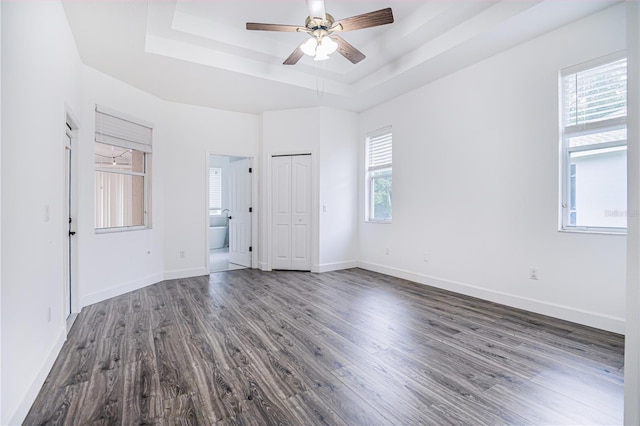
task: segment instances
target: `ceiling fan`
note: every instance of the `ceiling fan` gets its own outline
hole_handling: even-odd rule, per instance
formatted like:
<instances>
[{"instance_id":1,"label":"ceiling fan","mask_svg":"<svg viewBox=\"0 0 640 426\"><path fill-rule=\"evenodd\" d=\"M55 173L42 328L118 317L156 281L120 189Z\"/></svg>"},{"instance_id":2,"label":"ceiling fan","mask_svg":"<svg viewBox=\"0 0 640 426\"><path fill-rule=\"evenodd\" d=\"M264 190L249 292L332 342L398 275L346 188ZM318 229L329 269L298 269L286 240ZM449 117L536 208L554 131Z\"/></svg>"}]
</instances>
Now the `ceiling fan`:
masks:
<instances>
[{"instance_id":1,"label":"ceiling fan","mask_svg":"<svg viewBox=\"0 0 640 426\"><path fill-rule=\"evenodd\" d=\"M284 61L283 65L295 65L304 54L314 57L314 60L319 61L328 59L330 54L337 51L354 64L363 60L365 55L335 33L367 28L393 23L394 20L391 7L343 19L337 21L329 14L325 12L324 0L306 0L309 11L309 15L306 19L304 26L246 22L246 30L294 32L305 32L311 37L297 47L288 58Z\"/></svg>"}]
</instances>

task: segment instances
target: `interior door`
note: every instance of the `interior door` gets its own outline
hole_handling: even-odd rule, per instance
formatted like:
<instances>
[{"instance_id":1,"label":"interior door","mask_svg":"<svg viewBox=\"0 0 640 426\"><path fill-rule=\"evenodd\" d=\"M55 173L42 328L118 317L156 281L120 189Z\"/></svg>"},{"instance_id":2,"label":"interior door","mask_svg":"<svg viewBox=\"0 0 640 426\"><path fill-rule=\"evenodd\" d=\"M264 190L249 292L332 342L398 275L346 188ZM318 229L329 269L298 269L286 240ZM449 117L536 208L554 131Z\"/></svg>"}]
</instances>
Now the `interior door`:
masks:
<instances>
[{"instance_id":1,"label":"interior door","mask_svg":"<svg viewBox=\"0 0 640 426\"><path fill-rule=\"evenodd\" d=\"M67 132L65 142L65 200L64 198L65 212L64 219L67 223L65 225L66 238L65 239L66 243L64 259L65 282L64 286L65 302L65 318L69 319L72 313L72 306L71 302L72 292L72 238L75 233L73 229L71 209L72 203L71 166L72 162L71 137Z\"/></svg>"},{"instance_id":2,"label":"interior door","mask_svg":"<svg viewBox=\"0 0 640 426\"><path fill-rule=\"evenodd\" d=\"M272 237L272 269L311 270L311 155L299 155L297 156L280 156L272 158L272 216L273 220Z\"/></svg>"},{"instance_id":3,"label":"interior door","mask_svg":"<svg viewBox=\"0 0 640 426\"><path fill-rule=\"evenodd\" d=\"M291 209L291 157L287 156L272 157L271 167L272 173L272 214L273 222L272 237L273 241L272 248L272 269L291 269L291 223L292 218Z\"/></svg>"},{"instance_id":4,"label":"interior door","mask_svg":"<svg viewBox=\"0 0 640 426\"><path fill-rule=\"evenodd\" d=\"M292 186L291 184L292 206L291 212L292 234L291 269L298 270L311 270L311 257L310 253L311 243L311 155L291 156Z\"/></svg>"},{"instance_id":5,"label":"interior door","mask_svg":"<svg viewBox=\"0 0 640 426\"><path fill-rule=\"evenodd\" d=\"M230 162L230 181L229 190L230 202L229 225L229 262L242 266L251 267L251 174L251 158L247 158L240 160Z\"/></svg>"}]
</instances>

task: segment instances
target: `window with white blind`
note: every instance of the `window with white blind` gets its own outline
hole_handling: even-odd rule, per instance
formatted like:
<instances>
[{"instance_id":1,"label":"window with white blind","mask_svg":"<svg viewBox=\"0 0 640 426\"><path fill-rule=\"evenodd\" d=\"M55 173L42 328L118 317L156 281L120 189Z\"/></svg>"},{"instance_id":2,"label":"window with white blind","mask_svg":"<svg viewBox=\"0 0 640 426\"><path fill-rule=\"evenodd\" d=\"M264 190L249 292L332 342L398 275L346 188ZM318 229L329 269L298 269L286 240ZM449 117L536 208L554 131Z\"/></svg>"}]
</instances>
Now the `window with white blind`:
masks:
<instances>
[{"instance_id":1,"label":"window with white blind","mask_svg":"<svg viewBox=\"0 0 640 426\"><path fill-rule=\"evenodd\" d=\"M392 219L392 130L390 126L367 134L366 142L366 217L366 221L371 222L390 223Z\"/></svg>"},{"instance_id":2,"label":"window with white blind","mask_svg":"<svg viewBox=\"0 0 640 426\"><path fill-rule=\"evenodd\" d=\"M215 167L210 167L209 172L209 211L210 215L220 215L222 210L222 169Z\"/></svg>"},{"instance_id":3,"label":"window with white blind","mask_svg":"<svg viewBox=\"0 0 640 426\"><path fill-rule=\"evenodd\" d=\"M627 211L626 190L627 130L626 126L627 94L626 76L627 62L623 54L617 54L561 71L562 149L562 171L561 175L562 199L561 205L562 229L570 231L625 232Z\"/></svg>"},{"instance_id":4,"label":"window with white blind","mask_svg":"<svg viewBox=\"0 0 640 426\"><path fill-rule=\"evenodd\" d=\"M143 229L151 227L150 212L150 177L152 142L152 126L142 121L100 106L96 106L94 162L95 170L95 227L97 232Z\"/></svg>"}]
</instances>

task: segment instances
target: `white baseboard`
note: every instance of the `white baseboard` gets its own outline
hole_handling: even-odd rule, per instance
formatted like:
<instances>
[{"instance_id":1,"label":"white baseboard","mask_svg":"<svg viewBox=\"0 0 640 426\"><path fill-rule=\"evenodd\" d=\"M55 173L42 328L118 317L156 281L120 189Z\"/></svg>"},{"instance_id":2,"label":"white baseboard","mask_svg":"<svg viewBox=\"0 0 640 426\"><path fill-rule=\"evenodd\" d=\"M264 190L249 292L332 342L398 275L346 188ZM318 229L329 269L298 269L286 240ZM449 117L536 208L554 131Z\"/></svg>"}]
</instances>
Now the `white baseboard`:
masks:
<instances>
[{"instance_id":1,"label":"white baseboard","mask_svg":"<svg viewBox=\"0 0 640 426\"><path fill-rule=\"evenodd\" d=\"M267 262L259 262L258 264L258 268L262 271L269 271L269 269L267 267Z\"/></svg>"},{"instance_id":2,"label":"white baseboard","mask_svg":"<svg viewBox=\"0 0 640 426\"><path fill-rule=\"evenodd\" d=\"M368 262L358 261L358 267L368 270L407 280L466 295L524 310L612 332L624 334L625 328L625 319L621 317L614 317L561 305L523 297L479 287L473 285L439 278L427 275Z\"/></svg>"},{"instance_id":3,"label":"white baseboard","mask_svg":"<svg viewBox=\"0 0 640 426\"><path fill-rule=\"evenodd\" d=\"M319 273L334 271L348 269L358 267L358 263L355 259L350 261L347 261L328 263L316 265Z\"/></svg>"},{"instance_id":4,"label":"white baseboard","mask_svg":"<svg viewBox=\"0 0 640 426\"><path fill-rule=\"evenodd\" d=\"M207 275L209 275L209 271L203 267L187 269L180 270L165 271L163 278L165 280L179 279Z\"/></svg>"},{"instance_id":5,"label":"white baseboard","mask_svg":"<svg viewBox=\"0 0 640 426\"><path fill-rule=\"evenodd\" d=\"M40 367L36 376L32 382L18 407L11 417L9 424L14 425L22 424L42 387L49 373L59 354L66 339L66 329L62 325L57 338L51 346L45 359Z\"/></svg>"},{"instance_id":6,"label":"white baseboard","mask_svg":"<svg viewBox=\"0 0 640 426\"><path fill-rule=\"evenodd\" d=\"M164 280L187 278L196 276L209 275L208 271L205 267L180 270L167 271L163 273L157 274L138 280L119 285L83 296L80 301L82 307L86 306L106 300L110 298L154 284L158 283Z\"/></svg>"},{"instance_id":7,"label":"white baseboard","mask_svg":"<svg viewBox=\"0 0 640 426\"><path fill-rule=\"evenodd\" d=\"M114 297L121 295L125 293L139 289L162 281L164 278L163 274L154 274L154 275L138 280L119 285L95 292L82 297L80 300L81 308Z\"/></svg>"}]
</instances>

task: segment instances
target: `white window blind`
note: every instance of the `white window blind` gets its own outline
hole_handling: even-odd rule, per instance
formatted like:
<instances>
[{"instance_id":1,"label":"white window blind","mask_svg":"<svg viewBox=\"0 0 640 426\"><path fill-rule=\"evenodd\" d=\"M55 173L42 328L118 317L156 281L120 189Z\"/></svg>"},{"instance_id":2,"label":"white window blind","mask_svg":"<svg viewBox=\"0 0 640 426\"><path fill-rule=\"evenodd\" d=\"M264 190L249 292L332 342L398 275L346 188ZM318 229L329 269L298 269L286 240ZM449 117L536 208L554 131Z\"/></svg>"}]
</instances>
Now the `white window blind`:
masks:
<instances>
[{"instance_id":1,"label":"white window blind","mask_svg":"<svg viewBox=\"0 0 640 426\"><path fill-rule=\"evenodd\" d=\"M373 171L391 167L392 163L392 138L391 127L386 128L368 135L367 142L367 171Z\"/></svg>"},{"instance_id":2,"label":"white window blind","mask_svg":"<svg viewBox=\"0 0 640 426\"><path fill-rule=\"evenodd\" d=\"M209 175L209 208L213 210L220 209L222 208L221 204L221 195L222 178L221 180L222 169L220 168L211 167Z\"/></svg>"},{"instance_id":3,"label":"white window blind","mask_svg":"<svg viewBox=\"0 0 640 426\"><path fill-rule=\"evenodd\" d=\"M366 139L366 199L365 220L369 222L387 223L391 223L392 217L392 128L391 126L369 133Z\"/></svg>"},{"instance_id":4,"label":"white window blind","mask_svg":"<svg viewBox=\"0 0 640 426\"><path fill-rule=\"evenodd\" d=\"M563 98L563 115L565 128L588 125L594 123L609 121L626 117L627 79L626 75L627 61L625 57L614 61L586 69L569 69L562 72Z\"/></svg>"},{"instance_id":5,"label":"white window blind","mask_svg":"<svg viewBox=\"0 0 640 426\"><path fill-rule=\"evenodd\" d=\"M152 125L118 112L113 111L107 108L96 105L95 141L100 143L119 146L144 152L151 152L152 140Z\"/></svg>"}]
</instances>

